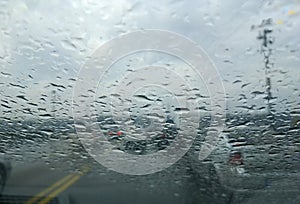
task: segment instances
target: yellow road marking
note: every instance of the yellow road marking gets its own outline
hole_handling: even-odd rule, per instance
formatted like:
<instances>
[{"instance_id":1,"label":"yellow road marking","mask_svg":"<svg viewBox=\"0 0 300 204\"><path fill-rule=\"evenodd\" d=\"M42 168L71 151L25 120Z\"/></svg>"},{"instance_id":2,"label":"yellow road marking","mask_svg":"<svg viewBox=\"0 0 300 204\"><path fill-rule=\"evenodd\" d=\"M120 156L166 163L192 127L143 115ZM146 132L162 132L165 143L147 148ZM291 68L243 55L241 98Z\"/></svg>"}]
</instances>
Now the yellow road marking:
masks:
<instances>
[{"instance_id":1,"label":"yellow road marking","mask_svg":"<svg viewBox=\"0 0 300 204\"><path fill-rule=\"evenodd\" d=\"M49 196L46 197L39 202L39 204L45 204L47 203L56 196L63 191L73 184L82 176L87 173L90 169L90 167L85 167L79 172L81 173L72 173L64 177L49 187L39 193L35 196L28 200L25 204L32 204L36 202L42 198L44 196L49 193L50 193Z\"/></svg>"},{"instance_id":2,"label":"yellow road marking","mask_svg":"<svg viewBox=\"0 0 300 204\"><path fill-rule=\"evenodd\" d=\"M44 190L45 191L42 191L35 196L28 200L25 204L32 204L34 203L43 196L50 192L57 187L61 185L66 181L68 180L76 174L69 174L52 185Z\"/></svg>"},{"instance_id":3,"label":"yellow road marking","mask_svg":"<svg viewBox=\"0 0 300 204\"><path fill-rule=\"evenodd\" d=\"M59 188L54 191L45 198L39 202L37 203L40 204L46 204L52 199L66 189L78 180L83 174L81 175L77 175L75 176Z\"/></svg>"},{"instance_id":4,"label":"yellow road marking","mask_svg":"<svg viewBox=\"0 0 300 204\"><path fill-rule=\"evenodd\" d=\"M81 174L85 174L92 169L91 168L90 166L86 166L81 169Z\"/></svg>"}]
</instances>

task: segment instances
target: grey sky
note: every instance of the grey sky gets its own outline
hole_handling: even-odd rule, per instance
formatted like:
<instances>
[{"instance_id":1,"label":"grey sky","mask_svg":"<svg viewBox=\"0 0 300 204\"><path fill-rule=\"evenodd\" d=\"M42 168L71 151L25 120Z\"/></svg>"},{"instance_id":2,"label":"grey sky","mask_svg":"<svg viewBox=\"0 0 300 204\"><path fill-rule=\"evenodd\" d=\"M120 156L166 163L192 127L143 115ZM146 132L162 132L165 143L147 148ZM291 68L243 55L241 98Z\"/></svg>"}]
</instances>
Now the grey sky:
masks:
<instances>
[{"instance_id":1,"label":"grey sky","mask_svg":"<svg viewBox=\"0 0 300 204\"><path fill-rule=\"evenodd\" d=\"M6 96L11 96L18 104L9 102L8 106L13 110L25 108L30 101L39 105L29 107L40 114L39 106L51 110L50 104L54 97L62 103L56 107L62 108L61 112L70 115L71 107L63 104L65 100L71 102L72 96L72 87L80 67L97 48L107 41L125 33L142 29L163 29L178 33L191 39L204 49L215 64L222 76L226 91L230 97L228 104L230 109L235 109L239 106L264 106L263 97L252 95L252 91L264 91L265 78L263 67L263 56L259 51L261 44L256 38L260 29L251 30L251 26L260 24L263 19L272 18L274 23L272 35L275 39L271 60L274 64L272 78L274 95L278 96L278 104L285 99L289 99L294 107L299 101L299 93L300 81L299 77L300 17L300 1L265 1L261 0L237 1L232 0L168 1L91 1L87 0L83 1L17 1L6 2L0 9L1 13L0 51L0 70L5 74L0 75L1 84L0 95L3 100L10 99ZM25 95L28 101L15 97L18 95ZM66 88L60 88L50 85L50 83L61 85ZM246 96L247 100L239 100L242 94ZM9 84L21 85L27 88L21 88ZM53 89L57 90L55 96L51 95ZM2 105L0 113L7 111ZM44 100L40 100L43 94L48 97ZM283 110L285 106L277 108Z\"/></svg>"}]
</instances>

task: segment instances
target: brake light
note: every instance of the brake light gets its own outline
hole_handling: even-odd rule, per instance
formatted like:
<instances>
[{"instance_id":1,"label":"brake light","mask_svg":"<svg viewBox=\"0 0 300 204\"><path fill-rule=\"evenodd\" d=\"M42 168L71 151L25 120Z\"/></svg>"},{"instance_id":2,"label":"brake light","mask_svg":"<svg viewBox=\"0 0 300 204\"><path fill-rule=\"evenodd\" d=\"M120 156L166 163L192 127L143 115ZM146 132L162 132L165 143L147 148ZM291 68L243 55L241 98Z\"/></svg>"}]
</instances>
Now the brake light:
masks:
<instances>
[{"instance_id":1,"label":"brake light","mask_svg":"<svg viewBox=\"0 0 300 204\"><path fill-rule=\"evenodd\" d=\"M229 159L229 163L235 165L241 165L243 164L243 160L242 155L240 152L236 152L231 154Z\"/></svg>"},{"instance_id":2,"label":"brake light","mask_svg":"<svg viewBox=\"0 0 300 204\"><path fill-rule=\"evenodd\" d=\"M113 135L113 132L110 131L108 134L111 135Z\"/></svg>"},{"instance_id":3,"label":"brake light","mask_svg":"<svg viewBox=\"0 0 300 204\"><path fill-rule=\"evenodd\" d=\"M121 130L120 132L119 130L117 133L118 136L121 136L122 134Z\"/></svg>"}]
</instances>

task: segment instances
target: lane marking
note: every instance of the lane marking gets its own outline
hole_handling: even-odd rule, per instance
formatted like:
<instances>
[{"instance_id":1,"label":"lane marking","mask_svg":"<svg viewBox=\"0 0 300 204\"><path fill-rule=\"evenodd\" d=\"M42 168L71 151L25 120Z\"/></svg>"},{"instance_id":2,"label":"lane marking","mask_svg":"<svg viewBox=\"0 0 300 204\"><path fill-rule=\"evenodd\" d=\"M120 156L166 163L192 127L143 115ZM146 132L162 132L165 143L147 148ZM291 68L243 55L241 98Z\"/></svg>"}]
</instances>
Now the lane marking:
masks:
<instances>
[{"instance_id":1,"label":"lane marking","mask_svg":"<svg viewBox=\"0 0 300 204\"><path fill-rule=\"evenodd\" d=\"M41 200L41 201L37 203L39 204L47 204L48 202L59 194L73 184L82 176L83 176L83 174L81 175L77 175L75 176L63 185L54 191L45 198Z\"/></svg>"},{"instance_id":2,"label":"lane marking","mask_svg":"<svg viewBox=\"0 0 300 204\"><path fill-rule=\"evenodd\" d=\"M58 187L68 180L72 178L75 174L73 173L71 174L70 174L64 177L49 187L39 193L27 201L26 202L25 204L32 204L34 203L38 200L43 196L47 194L53 190L57 187Z\"/></svg>"},{"instance_id":3,"label":"lane marking","mask_svg":"<svg viewBox=\"0 0 300 204\"><path fill-rule=\"evenodd\" d=\"M39 204L45 204L47 203L56 196L73 184L81 177L89 171L90 171L91 167L87 166L82 168L79 173L72 173L64 177L49 187L39 193L35 196L28 200L25 204L31 204L35 203L43 197L48 194L50 194L39 202Z\"/></svg>"}]
</instances>

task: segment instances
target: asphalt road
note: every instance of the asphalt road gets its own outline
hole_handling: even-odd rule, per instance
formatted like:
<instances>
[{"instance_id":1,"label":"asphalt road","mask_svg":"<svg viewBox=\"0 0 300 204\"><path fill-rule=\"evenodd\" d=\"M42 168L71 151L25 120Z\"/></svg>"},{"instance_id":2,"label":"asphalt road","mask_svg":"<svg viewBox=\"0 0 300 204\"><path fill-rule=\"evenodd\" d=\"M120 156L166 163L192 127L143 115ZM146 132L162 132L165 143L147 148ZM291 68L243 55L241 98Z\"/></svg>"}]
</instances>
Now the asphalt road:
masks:
<instances>
[{"instance_id":1,"label":"asphalt road","mask_svg":"<svg viewBox=\"0 0 300 204\"><path fill-rule=\"evenodd\" d=\"M27 146L16 150L15 154L23 157L12 161L12 171L10 176L7 181L0 203L10 203L5 201L14 199L14 203L25 203L29 204L36 203L42 204L49 203L82 203L86 204L101 203L132 203L164 203L181 204L198 203L251 203L255 204L260 203L300 203L300 195L298 191L290 192L277 191L239 192L230 191L219 184L218 176L214 170L212 165L200 163L197 159L197 155L190 152L172 166L160 172L148 175L138 176L124 175L107 169L96 162L82 150L78 149L64 149L67 145L58 141L54 141L48 144Z\"/></svg>"},{"instance_id":2,"label":"asphalt road","mask_svg":"<svg viewBox=\"0 0 300 204\"><path fill-rule=\"evenodd\" d=\"M43 204L59 201L59 203L90 203L132 203L165 203L229 203L232 195L224 190L218 183L217 177L211 169L211 165L205 165L197 164L195 159L197 155L192 156L188 154L172 166L160 172L148 175L140 176L125 175L111 171L96 162L89 155L80 154L80 150L66 150L61 149L66 145L58 141L38 146L31 146L20 148L16 154L24 156L23 158L12 162L12 171L3 193L2 203L4 203L3 198L12 199L18 199L28 204L36 203ZM43 150L43 156L37 154Z\"/></svg>"},{"instance_id":3,"label":"asphalt road","mask_svg":"<svg viewBox=\"0 0 300 204\"><path fill-rule=\"evenodd\" d=\"M186 169L178 169L174 166L175 169L146 176L134 176L122 175L114 172L98 170L96 166L92 167L86 167L81 171L73 172L58 170L51 170L46 164L36 163L21 168L13 172L7 183L4 193L6 195L19 195L33 197L27 200L27 204L34 203L47 203L47 198L57 197L64 203L89 203L183 203L208 203L216 203L219 198L212 199L208 192L213 193L210 185L208 181L204 179L198 182L193 182L195 176ZM200 193L200 188L202 188L202 196ZM39 198L41 195L43 198Z\"/></svg>"}]
</instances>

